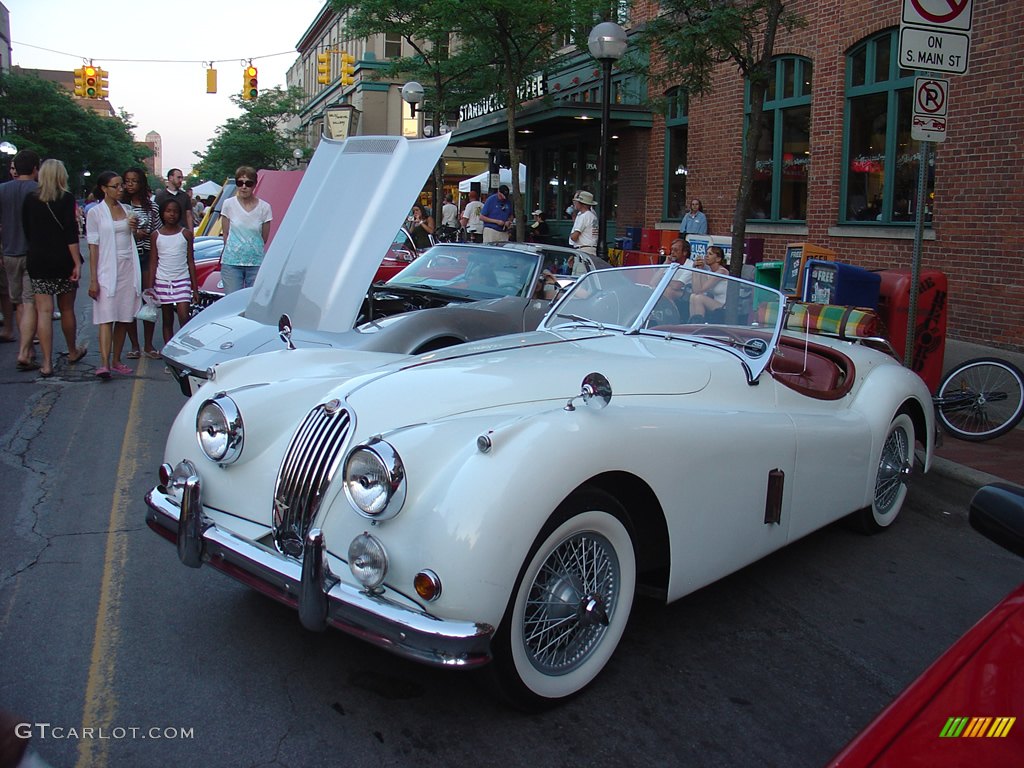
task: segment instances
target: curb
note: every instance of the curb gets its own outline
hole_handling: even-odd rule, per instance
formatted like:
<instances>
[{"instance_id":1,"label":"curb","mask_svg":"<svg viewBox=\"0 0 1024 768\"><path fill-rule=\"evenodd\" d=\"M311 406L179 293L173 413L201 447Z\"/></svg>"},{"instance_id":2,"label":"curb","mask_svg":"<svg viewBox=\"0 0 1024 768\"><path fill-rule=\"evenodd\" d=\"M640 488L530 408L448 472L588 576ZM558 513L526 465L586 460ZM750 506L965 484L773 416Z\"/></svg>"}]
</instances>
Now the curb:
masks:
<instances>
[{"instance_id":1,"label":"curb","mask_svg":"<svg viewBox=\"0 0 1024 768\"><path fill-rule=\"evenodd\" d=\"M935 474L958 482L975 489L996 482L1008 483L1009 481L992 474L975 469L938 456L933 456L929 474Z\"/></svg>"}]
</instances>

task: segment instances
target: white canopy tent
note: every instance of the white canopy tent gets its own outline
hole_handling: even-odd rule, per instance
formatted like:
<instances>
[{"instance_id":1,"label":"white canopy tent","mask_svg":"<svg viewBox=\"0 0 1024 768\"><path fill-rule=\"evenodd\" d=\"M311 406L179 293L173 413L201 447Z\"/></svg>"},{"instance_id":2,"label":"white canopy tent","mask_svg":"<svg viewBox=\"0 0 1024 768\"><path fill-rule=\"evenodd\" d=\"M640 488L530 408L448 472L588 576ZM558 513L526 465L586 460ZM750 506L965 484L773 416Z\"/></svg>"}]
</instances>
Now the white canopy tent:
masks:
<instances>
[{"instance_id":1,"label":"white canopy tent","mask_svg":"<svg viewBox=\"0 0 1024 768\"><path fill-rule=\"evenodd\" d=\"M471 188L471 184L475 182L479 182L482 189L486 191L488 184L488 178L489 174L486 171L471 178L464 180L459 183L459 190L460 194L468 193ZM511 169L501 168L499 174L500 184L508 185L511 191L512 185L512 174ZM526 168L525 164L520 163L519 168L519 173L520 189L525 192L526 186Z\"/></svg>"},{"instance_id":2,"label":"white canopy tent","mask_svg":"<svg viewBox=\"0 0 1024 768\"><path fill-rule=\"evenodd\" d=\"M215 182L211 181L205 181L192 189L194 195L205 197L218 194L221 190L221 186Z\"/></svg>"}]
</instances>

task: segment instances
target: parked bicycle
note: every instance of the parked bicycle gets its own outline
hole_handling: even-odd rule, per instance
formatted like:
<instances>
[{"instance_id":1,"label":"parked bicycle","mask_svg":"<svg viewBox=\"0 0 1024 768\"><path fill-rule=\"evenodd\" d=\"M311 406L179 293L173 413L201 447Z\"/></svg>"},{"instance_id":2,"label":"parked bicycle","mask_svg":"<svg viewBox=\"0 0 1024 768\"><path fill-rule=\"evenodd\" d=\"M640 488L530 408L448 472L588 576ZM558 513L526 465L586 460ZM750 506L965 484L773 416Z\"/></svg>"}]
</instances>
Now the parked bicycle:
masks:
<instances>
[{"instance_id":1,"label":"parked bicycle","mask_svg":"<svg viewBox=\"0 0 1024 768\"><path fill-rule=\"evenodd\" d=\"M933 400L938 418L947 431L959 439L976 442L986 441L1005 434L1017 426L1024 415L1024 373L1007 361L992 356L965 361L949 371L940 383Z\"/></svg>"}]
</instances>

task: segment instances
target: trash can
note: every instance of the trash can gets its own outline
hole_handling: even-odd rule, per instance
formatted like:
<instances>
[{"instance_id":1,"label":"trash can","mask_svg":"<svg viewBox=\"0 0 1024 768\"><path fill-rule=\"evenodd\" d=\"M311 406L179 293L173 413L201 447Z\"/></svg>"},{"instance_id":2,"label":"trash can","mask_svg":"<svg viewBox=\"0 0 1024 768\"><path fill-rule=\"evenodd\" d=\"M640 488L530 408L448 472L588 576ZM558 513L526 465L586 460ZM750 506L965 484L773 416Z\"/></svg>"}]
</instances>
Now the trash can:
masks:
<instances>
[{"instance_id":1,"label":"trash can","mask_svg":"<svg viewBox=\"0 0 1024 768\"><path fill-rule=\"evenodd\" d=\"M783 264L781 261L763 261L755 265L755 278L754 282L759 285L763 285L771 288L778 289L781 279ZM761 291L755 289L753 302L755 308L763 301L773 301L770 295L765 292Z\"/></svg>"},{"instance_id":2,"label":"trash can","mask_svg":"<svg viewBox=\"0 0 1024 768\"><path fill-rule=\"evenodd\" d=\"M943 368L948 306L948 282L945 274L937 270L927 270L920 273L915 337L910 367L922 377L931 391L935 392L941 380ZM890 342L902 360L905 354L911 283L911 271L906 269L880 271L881 282L878 311L886 325Z\"/></svg>"}]
</instances>

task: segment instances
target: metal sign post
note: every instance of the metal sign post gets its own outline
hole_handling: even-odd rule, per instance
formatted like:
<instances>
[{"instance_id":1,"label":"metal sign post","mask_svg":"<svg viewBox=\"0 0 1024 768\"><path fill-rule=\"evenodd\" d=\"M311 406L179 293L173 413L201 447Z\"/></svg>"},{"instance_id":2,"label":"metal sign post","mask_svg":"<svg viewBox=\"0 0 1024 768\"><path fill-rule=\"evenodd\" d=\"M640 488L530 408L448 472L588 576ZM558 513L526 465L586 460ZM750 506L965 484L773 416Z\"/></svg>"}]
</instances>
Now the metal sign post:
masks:
<instances>
[{"instance_id":1,"label":"metal sign post","mask_svg":"<svg viewBox=\"0 0 1024 768\"><path fill-rule=\"evenodd\" d=\"M900 66L907 69L929 70L925 77L916 78L914 92L914 113L912 117L912 138L921 142L909 304L904 357L904 365L912 367L916 337L917 313L920 288L921 255L925 212L927 205L927 175L933 141L945 139L948 83L932 73L964 74L968 70L974 0L903 0L900 28L899 51Z\"/></svg>"},{"instance_id":2,"label":"metal sign post","mask_svg":"<svg viewBox=\"0 0 1024 768\"><path fill-rule=\"evenodd\" d=\"M911 270L911 281L904 355L904 366L912 368L913 356L917 332L917 317L918 301L920 290L921 252L926 204L928 166L932 141L922 141L921 147L915 218L915 231Z\"/></svg>"}]
</instances>

